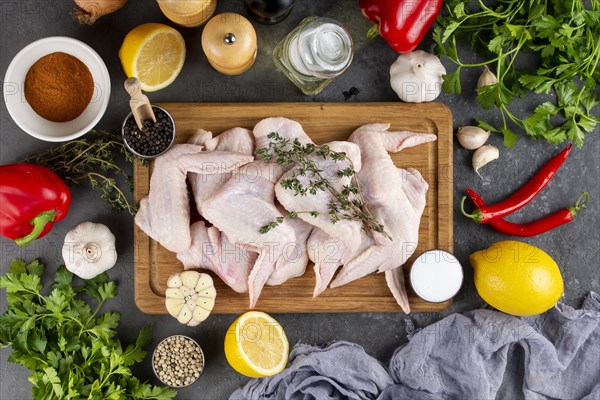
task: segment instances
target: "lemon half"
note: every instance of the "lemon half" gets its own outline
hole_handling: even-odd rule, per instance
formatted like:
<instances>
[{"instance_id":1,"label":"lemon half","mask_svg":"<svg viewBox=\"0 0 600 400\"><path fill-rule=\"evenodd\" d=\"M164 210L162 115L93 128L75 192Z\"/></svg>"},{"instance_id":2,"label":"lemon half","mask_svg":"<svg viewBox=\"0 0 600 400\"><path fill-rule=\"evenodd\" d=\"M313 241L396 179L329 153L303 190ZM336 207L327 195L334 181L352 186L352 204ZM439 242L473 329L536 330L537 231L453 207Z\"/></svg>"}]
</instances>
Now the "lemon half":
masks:
<instances>
[{"instance_id":1,"label":"lemon half","mask_svg":"<svg viewBox=\"0 0 600 400\"><path fill-rule=\"evenodd\" d=\"M167 25L156 23L146 23L135 28L127 34L119 51L120 60L127 77L137 77L140 81L142 90L148 92L156 91L167 87L176 79L184 64L186 55L186 49L185 42L181 34L175 29Z\"/></svg>"},{"instance_id":2,"label":"lemon half","mask_svg":"<svg viewBox=\"0 0 600 400\"><path fill-rule=\"evenodd\" d=\"M276 374L283 370L287 363L289 352L289 346L287 338L280 324L265 312L251 311L244 314L234 321L227 331L224 347L226 357L231 367L241 374L246 376L255 378L269 376Z\"/></svg>"}]
</instances>

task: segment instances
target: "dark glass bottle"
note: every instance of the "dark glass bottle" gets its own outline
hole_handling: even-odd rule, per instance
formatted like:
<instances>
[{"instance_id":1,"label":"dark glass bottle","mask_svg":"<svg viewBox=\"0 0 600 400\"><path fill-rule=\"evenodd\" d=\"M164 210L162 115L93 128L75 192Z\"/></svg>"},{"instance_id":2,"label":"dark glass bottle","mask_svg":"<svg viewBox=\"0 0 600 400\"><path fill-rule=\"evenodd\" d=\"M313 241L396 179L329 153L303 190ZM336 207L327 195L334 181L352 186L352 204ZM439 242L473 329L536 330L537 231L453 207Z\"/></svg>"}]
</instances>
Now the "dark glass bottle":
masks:
<instances>
[{"instance_id":1,"label":"dark glass bottle","mask_svg":"<svg viewBox=\"0 0 600 400\"><path fill-rule=\"evenodd\" d=\"M294 4L295 0L244 0L252 18L261 23L268 24L275 24L280 22L288 16Z\"/></svg>"}]
</instances>

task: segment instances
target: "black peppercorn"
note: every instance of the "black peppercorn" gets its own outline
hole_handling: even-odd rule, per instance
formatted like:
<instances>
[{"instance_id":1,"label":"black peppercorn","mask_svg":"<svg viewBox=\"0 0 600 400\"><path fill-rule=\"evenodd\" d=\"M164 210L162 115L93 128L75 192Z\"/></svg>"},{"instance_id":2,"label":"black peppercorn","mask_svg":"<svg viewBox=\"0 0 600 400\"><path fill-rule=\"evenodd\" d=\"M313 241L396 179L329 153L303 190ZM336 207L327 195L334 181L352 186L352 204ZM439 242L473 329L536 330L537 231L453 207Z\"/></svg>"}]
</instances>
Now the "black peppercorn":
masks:
<instances>
[{"instance_id":1,"label":"black peppercorn","mask_svg":"<svg viewBox=\"0 0 600 400\"><path fill-rule=\"evenodd\" d=\"M154 106L153 108L157 122L148 121L144 121L142 129L140 132L133 116L128 118L123 128L123 138L127 145L135 152L144 156L155 156L164 152L171 145L174 129L172 121L164 111Z\"/></svg>"}]
</instances>

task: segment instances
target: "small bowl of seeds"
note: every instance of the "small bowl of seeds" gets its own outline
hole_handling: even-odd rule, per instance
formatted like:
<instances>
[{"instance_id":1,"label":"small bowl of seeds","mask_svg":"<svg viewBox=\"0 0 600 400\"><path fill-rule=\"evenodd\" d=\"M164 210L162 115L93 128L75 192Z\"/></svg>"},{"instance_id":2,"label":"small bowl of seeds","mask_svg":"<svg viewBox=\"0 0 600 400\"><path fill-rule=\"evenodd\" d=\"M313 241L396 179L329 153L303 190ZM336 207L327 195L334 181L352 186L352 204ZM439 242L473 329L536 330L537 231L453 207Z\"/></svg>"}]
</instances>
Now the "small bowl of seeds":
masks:
<instances>
[{"instance_id":1,"label":"small bowl of seeds","mask_svg":"<svg viewBox=\"0 0 600 400\"><path fill-rule=\"evenodd\" d=\"M199 344L190 337L182 335L174 335L166 338L159 343L153 352L152 361L153 370L156 376L163 384L175 388L181 388L189 386L197 380L203 372L204 366L204 354Z\"/></svg>"},{"instance_id":2,"label":"small bowl of seeds","mask_svg":"<svg viewBox=\"0 0 600 400\"><path fill-rule=\"evenodd\" d=\"M132 112L127 116L122 127L122 138L127 148L135 155L142 158L154 158L166 152L172 145L175 139L176 134L175 125L173 118L164 108L154 105L152 106L156 119L156 124L151 120L144 121L142 129L140 131Z\"/></svg>"}]
</instances>

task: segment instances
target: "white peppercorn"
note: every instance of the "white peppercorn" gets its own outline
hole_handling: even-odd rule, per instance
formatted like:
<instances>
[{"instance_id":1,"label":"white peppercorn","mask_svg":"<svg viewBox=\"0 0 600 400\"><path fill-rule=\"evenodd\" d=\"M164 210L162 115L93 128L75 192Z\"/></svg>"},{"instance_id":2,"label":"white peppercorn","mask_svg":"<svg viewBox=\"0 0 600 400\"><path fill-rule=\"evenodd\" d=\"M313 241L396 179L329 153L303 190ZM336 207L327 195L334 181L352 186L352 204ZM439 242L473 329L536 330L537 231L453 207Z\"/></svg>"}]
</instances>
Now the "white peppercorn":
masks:
<instances>
[{"instance_id":1,"label":"white peppercorn","mask_svg":"<svg viewBox=\"0 0 600 400\"><path fill-rule=\"evenodd\" d=\"M199 345L192 339L186 336L177 335L168 337L159 343L154 352L152 361L155 374L160 381L169 386L177 388L188 386L197 380L202 372L204 364L204 360L202 351Z\"/></svg>"}]
</instances>

